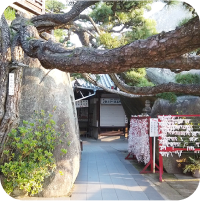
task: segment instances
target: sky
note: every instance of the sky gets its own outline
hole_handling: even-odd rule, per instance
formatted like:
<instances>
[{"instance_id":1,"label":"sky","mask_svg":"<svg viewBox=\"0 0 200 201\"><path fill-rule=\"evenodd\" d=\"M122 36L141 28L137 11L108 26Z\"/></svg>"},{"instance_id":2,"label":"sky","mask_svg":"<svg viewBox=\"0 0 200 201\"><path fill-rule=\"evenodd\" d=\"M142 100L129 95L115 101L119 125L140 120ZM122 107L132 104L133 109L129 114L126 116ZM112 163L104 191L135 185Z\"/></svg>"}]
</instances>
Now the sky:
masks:
<instances>
[{"instance_id":1,"label":"sky","mask_svg":"<svg viewBox=\"0 0 200 201\"><path fill-rule=\"evenodd\" d=\"M164 8L165 4L163 2L157 1L159 2L154 2L151 7L151 11L147 12L145 12L144 17L148 18L155 13L158 12ZM71 42L75 44L76 47L82 47L82 45L77 35L76 34L72 34L74 35L71 35ZM57 0L59 1L65 4L66 4L67 0ZM68 7L69 8L64 11L66 12L68 11L72 8Z\"/></svg>"}]
</instances>

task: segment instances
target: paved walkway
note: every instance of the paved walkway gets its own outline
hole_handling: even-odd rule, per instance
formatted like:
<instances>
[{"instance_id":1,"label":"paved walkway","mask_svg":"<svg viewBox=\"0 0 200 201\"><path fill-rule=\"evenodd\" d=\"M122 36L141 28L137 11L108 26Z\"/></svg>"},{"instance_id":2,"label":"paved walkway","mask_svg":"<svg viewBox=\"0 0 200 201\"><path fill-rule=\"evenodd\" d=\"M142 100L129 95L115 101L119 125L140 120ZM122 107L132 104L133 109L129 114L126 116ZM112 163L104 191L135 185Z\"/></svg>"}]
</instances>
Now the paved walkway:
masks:
<instances>
[{"instance_id":1,"label":"paved walkway","mask_svg":"<svg viewBox=\"0 0 200 201\"><path fill-rule=\"evenodd\" d=\"M83 141L83 149L80 170L79 174L75 182L74 188L70 200L163 200L163 197L152 187L150 183L146 178L139 174L138 170L134 168L132 164L124 159L124 155L119 151L127 150L127 140L118 139L107 137L101 140L103 141L88 139Z\"/></svg>"},{"instance_id":2,"label":"paved walkway","mask_svg":"<svg viewBox=\"0 0 200 201\"><path fill-rule=\"evenodd\" d=\"M137 169L128 161L124 159L124 152L121 151L127 151L127 140L119 139L119 137L102 137L102 141L99 140L97 141L89 138L83 139L83 149L80 170L71 193L71 197L42 198L38 197L30 197L18 198L21 200L164 200L164 199L153 186L153 183L150 183L149 180L139 173Z\"/></svg>"}]
</instances>

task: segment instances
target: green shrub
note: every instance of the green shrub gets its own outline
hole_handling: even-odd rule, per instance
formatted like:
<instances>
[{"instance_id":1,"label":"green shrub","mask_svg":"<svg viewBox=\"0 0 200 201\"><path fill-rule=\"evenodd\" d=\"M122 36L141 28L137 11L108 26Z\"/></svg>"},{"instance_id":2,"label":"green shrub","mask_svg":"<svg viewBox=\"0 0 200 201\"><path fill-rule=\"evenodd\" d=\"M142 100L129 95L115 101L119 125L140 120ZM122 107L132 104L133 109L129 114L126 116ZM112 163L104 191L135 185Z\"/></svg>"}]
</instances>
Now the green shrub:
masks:
<instances>
[{"instance_id":1,"label":"green shrub","mask_svg":"<svg viewBox=\"0 0 200 201\"><path fill-rule=\"evenodd\" d=\"M127 84L131 86L144 87L150 86L154 86L154 85L152 82L148 81L147 77L146 79L146 69L144 68L140 68L136 69L132 68L131 70L127 71L125 75L126 75L125 79Z\"/></svg>"},{"instance_id":2,"label":"green shrub","mask_svg":"<svg viewBox=\"0 0 200 201\"><path fill-rule=\"evenodd\" d=\"M162 93L155 95L159 98L166 99L164 100L169 100L171 103L176 102L177 98L176 94L172 92L166 92Z\"/></svg>"},{"instance_id":3,"label":"green shrub","mask_svg":"<svg viewBox=\"0 0 200 201\"><path fill-rule=\"evenodd\" d=\"M112 17L111 17L113 14L113 10L112 12L111 6L108 6L104 3L99 3L95 9L90 13L90 17L92 17L92 18L96 23L100 23L102 22L106 24L109 24L110 21Z\"/></svg>"},{"instance_id":4,"label":"green shrub","mask_svg":"<svg viewBox=\"0 0 200 201\"><path fill-rule=\"evenodd\" d=\"M4 12L5 19L8 20L12 21L13 20L16 18L15 14L15 10L9 7L7 7Z\"/></svg>"},{"instance_id":5,"label":"green shrub","mask_svg":"<svg viewBox=\"0 0 200 201\"><path fill-rule=\"evenodd\" d=\"M186 74L177 74L175 78L177 83L184 84L200 84L200 76L196 74L192 74L188 73Z\"/></svg>"},{"instance_id":6,"label":"green shrub","mask_svg":"<svg viewBox=\"0 0 200 201\"><path fill-rule=\"evenodd\" d=\"M154 84L146 79L144 76L143 79L142 77L136 85L138 87L145 87L152 86L150 87L154 86Z\"/></svg>"},{"instance_id":7,"label":"green shrub","mask_svg":"<svg viewBox=\"0 0 200 201\"><path fill-rule=\"evenodd\" d=\"M40 112L36 112L33 116L33 122L23 121L23 126L17 128L12 130L8 135L7 141L4 145L3 155L2 159L3 165L0 166L1 170L5 177L3 186L6 192L9 194L17 187L25 191L30 195L36 194L42 190L43 182L46 177L50 176L56 167L55 160L53 156L53 151L58 144L64 143L63 141L59 139L61 133L56 132L55 127L55 122L52 118L51 114L46 115L43 110ZM67 153L67 149L62 149L61 152L62 155ZM64 132L66 123L62 127ZM68 134L64 134L65 138L67 138ZM66 139L65 143L70 144Z\"/></svg>"}]
</instances>

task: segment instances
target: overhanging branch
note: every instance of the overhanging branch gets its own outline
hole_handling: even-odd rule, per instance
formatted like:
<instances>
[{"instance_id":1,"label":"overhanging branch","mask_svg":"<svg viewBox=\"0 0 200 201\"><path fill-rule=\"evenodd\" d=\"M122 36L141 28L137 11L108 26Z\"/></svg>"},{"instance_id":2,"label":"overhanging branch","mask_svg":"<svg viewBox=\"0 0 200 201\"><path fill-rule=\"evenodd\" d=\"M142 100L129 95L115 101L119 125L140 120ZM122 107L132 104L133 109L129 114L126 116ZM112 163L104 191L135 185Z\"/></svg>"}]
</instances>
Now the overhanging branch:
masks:
<instances>
[{"instance_id":1,"label":"overhanging branch","mask_svg":"<svg viewBox=\"0 0 200 201\"><path fill-rule=\"evenodd\" d=\"M126 93L122 91L120 91L113 89L108 88L101 84L97 81L92 78L91 77L90 75L86 73L82 73L82 76L88 81L94 85L99 87L103 89L103 90L107 92L112 93L123 96L130 98L138 98L142 96L140 95L135 95Z\"/></svg>"},{"instance_id":2,"label":"overhanging branch","mask_svg":"<svg viewBox=\"0 0 200 201\"><path fill-rule=\"evenodd\" d=\"M165 62L162 64L163 61L169 60L168 62L170 65L170 60L179 57L186 53L197 49L200 45L200 23L198 18L196 17L186 24L176 30L152 36L145 40L141 40L135 41L127 45L117 48L109 50L103 50L84 47L82 48L77 48L72 51L67 50L61 46L50 41L45 41L38 38L37 30L32 26L21 26L20 35L22 46L28 56L38 58L43 66L50 69L55 67L61 71L83 73L83 72L96 74L101 73L114 73L127 71L131 68L152 67L160 67L161 63L163 68L169 68L165 66ZM184 60L186 65L183 69L191 68L190 63L186 61L191 58L182 59L182 64ZM176 65L171 65L171 68L180 68ZM27 39L31 37L35 38L31 40Z\"/></svg>"},{"instance_id":3,"label":"overhanging branch","mask_svg":"<svg viewBox=\"0 0 200 201\"><path fill-rule=\"evenodd\" d=\"M109 74L112 80L119 89L127 93L139 95L154 95L165 92L172 92L185 94L196 95L200 95L200 85L196 84L185 85L171 82L158 85L151 87L140 87L130 86L126 84L121 80L119 78L116 74Z\"/></svg>"}]
</instances>

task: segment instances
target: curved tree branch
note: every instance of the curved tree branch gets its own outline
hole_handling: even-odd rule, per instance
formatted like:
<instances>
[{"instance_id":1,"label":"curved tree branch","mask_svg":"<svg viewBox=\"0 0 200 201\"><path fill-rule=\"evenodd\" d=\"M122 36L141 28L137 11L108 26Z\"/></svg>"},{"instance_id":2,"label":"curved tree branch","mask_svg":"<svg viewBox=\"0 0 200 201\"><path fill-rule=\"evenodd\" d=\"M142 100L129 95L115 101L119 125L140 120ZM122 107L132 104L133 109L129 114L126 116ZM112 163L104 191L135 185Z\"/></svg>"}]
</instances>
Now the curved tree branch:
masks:
<instances>
[{"instance_id":1,"label":"curved tree branch","mask_svg":"<svg viewBox=\"0 0 200 201\"><path fill-rule=\"evenodd\" d=\"M154 63L153 67L160 68L177 69L179 69L179 71L186 71L192 69L200 69L200 56L188 56L184 55L173 59L167 60L162 61ZM148 66L143 66L146 67L150 67Z\"/></svg>"},{"instance_id":2,"label":"curved tree branch","mask_svg":"<svg viewBox=\"0 0 200 201\"><path fill-rule=\"evenodd\" d=\"M101 84L97 81L92 78L91 77L90 75L86 73L82 73L82 76L88 81L94 85L99 87L103 89L104 91L108 91L107 92L116 94L124 96L130 98L138 98L142 96L140 95L135 95L127 93L113 89L108 88Z\"/></svg>"},{"instance_id":3,"label":"curved tree branch","mask_svg":"<svg viewBox=\"0 0 200 201\"><path fill-rule=\"evenodd\" d=\"M84 47L82 48L77 48L70 52L61 46L50 41L47 42L39 38L36 28L32 26L22 25L20 31L21 42L24 50L28 56L38 58L43 66L50 69L55 68L67 72L77 72L82 73L82 72L98 74L99 73L104 73L123 72L131 68L149 67L154 66L155 63L165 60L169 60L180 56L186 53L197 49L200 45L200 23L197 17L173 31L152 36L145 40L138 40L122 47L109 50L102 50ZM32 41L27 39L31 37L36 37Z\"/></svg>"},{"instance_id":4,"label":"curved tree branch","mask_svg":"<svg viewBox=\"0 0 200 201\"><path fill-rule=\"evenodd\" d=\"M74 18L87 8L92 5L96 3L98 1L77 1L72 8L68 13L60 14L46 14L37 16L32 18L31 21L38 30L40 30L44 31L45 29L49 30L49 28L52 29L57 26L60 25L66 24L73 20Z\"/></svg>"},{"instance_id":5,"label":"curved tree branch","mask_svg":"<svg viewBox=\"0 0 200 201\"><path fill-rule=\"evenodd\" d=\"M196 95L200 95L200 85L194 84L186 85L174 83L170 82L171 83L166 83L158 85L151 87L140 87L130 86L126 84L121 80L120 80L116 74L109 74L112 80L119 89L127 93L141 95L154 95L165 92L173 92L185 94Z\"/></svg>"}]
</instances>

